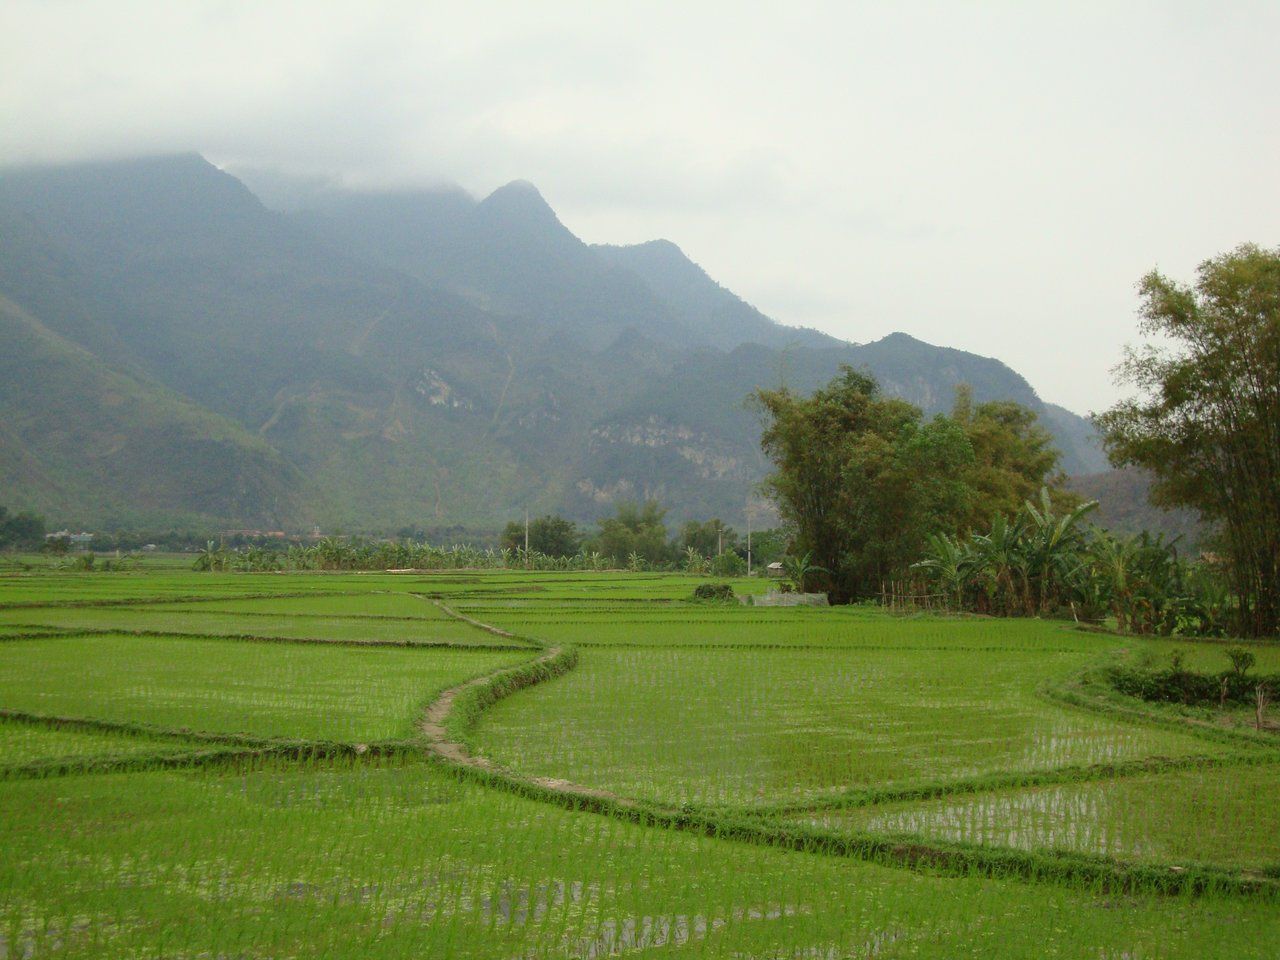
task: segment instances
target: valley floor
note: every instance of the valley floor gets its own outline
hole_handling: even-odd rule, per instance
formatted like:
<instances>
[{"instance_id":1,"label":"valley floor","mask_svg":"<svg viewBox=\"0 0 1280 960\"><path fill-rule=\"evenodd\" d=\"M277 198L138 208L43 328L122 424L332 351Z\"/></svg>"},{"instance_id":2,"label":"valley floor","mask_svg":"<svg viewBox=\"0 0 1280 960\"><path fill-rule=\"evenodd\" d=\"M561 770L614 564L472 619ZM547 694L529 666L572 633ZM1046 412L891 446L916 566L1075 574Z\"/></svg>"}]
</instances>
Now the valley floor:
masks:
<instances>
[{"instance_id":1,"label":"valley floor","mask_svg":"<svg viewBox=\"0 0 1280 960\"><path fill-rule=\"evenodd\" d=\"M1275 957L1280 930L1280 737L1149 709L1103 689L1096 671L1114 658L1166 653L1169 642L1084 633L1053 622L891 616L865 608L764 608L690 602L695 580L673 575L448 571L435 574L201 574L166 569L128 573L32 573L0 578L0 957L596 957L646 955L753 958L936 957ZM1178 648L1209 661L1215 650L1179 640ZM1280 661L1280 648L1261 647L1259 661Z\"/></svg>"}]
</instances>

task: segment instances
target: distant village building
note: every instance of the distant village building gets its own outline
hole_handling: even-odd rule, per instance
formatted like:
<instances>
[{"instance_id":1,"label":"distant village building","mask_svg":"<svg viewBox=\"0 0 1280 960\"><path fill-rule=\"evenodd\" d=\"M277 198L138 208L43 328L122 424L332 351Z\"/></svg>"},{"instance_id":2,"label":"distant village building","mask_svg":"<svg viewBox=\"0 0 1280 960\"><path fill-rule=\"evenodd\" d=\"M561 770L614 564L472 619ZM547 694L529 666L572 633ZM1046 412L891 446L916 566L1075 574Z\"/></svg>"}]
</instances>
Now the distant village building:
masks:
<instances>
[{"instance_id":1,"label":"distant village building","mask_svg":"<svg viewBox=\"0 0 1280 960\"><path fill-rule=\"evenodd\" d=\"M46 541L51 541L61 539L67 540L70 545L78 547L87 547L94 538L94 534L86 532L73 533L66 529L45 534Z\"/></svg>"}]
</instances>

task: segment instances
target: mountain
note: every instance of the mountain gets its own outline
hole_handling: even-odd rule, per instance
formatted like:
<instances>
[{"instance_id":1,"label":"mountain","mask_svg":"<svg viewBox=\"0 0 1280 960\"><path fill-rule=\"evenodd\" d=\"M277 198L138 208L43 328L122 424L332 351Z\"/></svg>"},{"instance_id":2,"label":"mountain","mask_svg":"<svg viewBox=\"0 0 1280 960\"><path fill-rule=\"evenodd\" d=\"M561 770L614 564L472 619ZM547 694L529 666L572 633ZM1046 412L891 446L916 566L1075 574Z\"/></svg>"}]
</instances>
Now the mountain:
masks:
<instances>
[{"instance_id":1,"label":"mountain","mask_svg":"<svg viewBox=\"0 0 1280 960\"><path fill-rule=\"evenodd\" d=\"M455 189L389 196L344 194L332 198L316 215L301 217L311 230L343 249L355 249L371 261L398 270L425 283L446 289L494 315L515 319L546 332L564 332L599 350L627 328L673 346L687 341L691 328L681 323L641 278L628 270L609 264L568 230L532 184L518 180L500 188L478 203ZM708 342L698 333L696 342Z\"/></svg>"},{"instance_id":2,"label":"mountain","mask_svg":"<svg viewBox=\"0 0 1280 960\"><path fill-rule=\"evenodd\" d=\"M0 409L0 486L6 493L6 505L53 512L66 522L90 522L107 517L123 521L152 511L195 522L234 517L256 526L272 526L304 515L305 478L259 437L157 385L141 381L105 367L92 354L61 337L0 296Z\"/></svg>"},{"instance_id":3,"label":"mountain","mask_svg":"<svg viewBox=\"0 0 1280 960\"><path fill-rule=\"evenodd\" d=\"M686 257L679 247L667 240L657 240L629 246L594 245L593 249L604 261L639 276L661 300L688 328L699 331L708 343L728 350L742 343L756 343L777 348L795 344L813 347L839 347L842 341L814 330L783 326L765 315L716 282L698 265Z\"/></svg>"},{"instance_id":4,"label":"mountain","mask_svg":"<svg viewBox=\"0 0 1280 960\"><path fill-rule=\"evenodd\" d=\"M532 184L515 182L478 201L456 188L373 195L335 189L273 190L292 199L285 210L269 209L243 182L194 155L0 171L0 279L6 370L0 464L8 505L37 507L57 519L161 522L194 517L237 524L377 530L450 524L489 529L527 508L591 519L619 496L657 495L671 507L671 520L718 514L739 523L750 486L763 475L756 420L742 401L754 388L785 382L805 391L832 377L843 362L868 369L887 389L933 411L948 408L955 384L970 383L977 399L1013 398L1034 408L1059 441L1068 470L1097 468L1087 421L1041 402L1028 383L1000 362L895 334L862 346L776 323L725 289L666 240L630 247L591 247L572 234Z\"/></svg>"},{"instance_id":5,"label":"mountain","mask_svg":"<svg viewBox=\"0 0 1280 960\"><path fill-rule=\"evenodd\" d=\"M1149 495L1151 479L1146 472L1134 467L1070 477L1068 488L1085 499L1098 501L1099 506L1093 518L1098 524L1118 534L1131 535L1146 531L1172 538L1180 538L1183 548L1193 548L1202 544L1208 531L1193 511L1182 509L1166 510L1152 505Z\"/></svg>"}]
</instances>

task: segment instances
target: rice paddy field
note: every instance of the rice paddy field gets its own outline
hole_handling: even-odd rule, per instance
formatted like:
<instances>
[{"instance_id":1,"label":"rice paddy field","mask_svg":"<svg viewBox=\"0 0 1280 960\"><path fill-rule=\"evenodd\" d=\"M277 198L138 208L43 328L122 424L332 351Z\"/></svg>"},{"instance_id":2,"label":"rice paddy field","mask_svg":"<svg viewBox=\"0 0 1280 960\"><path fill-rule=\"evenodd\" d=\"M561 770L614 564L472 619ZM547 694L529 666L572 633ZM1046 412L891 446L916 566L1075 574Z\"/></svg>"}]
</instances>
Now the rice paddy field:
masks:
<instances>
[{"instance_id":1,"label":"rice paddy field","mask_svg":"<svg viewBox=\"0 0 1280 960\"><path fill-rule=\"evenodd\" d=\"M644 956L760 958L1262 958L1280 954L1280 734L1132 702L1099 685L1103 667L1118 660L1160 663L1176 650L1193 669L1224 670L1223 644L1130 639L1045 621L891 616L873 608L780 608L691 602L695 579L675 575L506 571L379 574L192 573L169 567L120 573L25 572L0 576L0 957L590 958ZM1263 672L1280 671L1280 646L1254 645ZM738 594L762 592L763 582L740 580Z\"/></svg>"}]
</instances>

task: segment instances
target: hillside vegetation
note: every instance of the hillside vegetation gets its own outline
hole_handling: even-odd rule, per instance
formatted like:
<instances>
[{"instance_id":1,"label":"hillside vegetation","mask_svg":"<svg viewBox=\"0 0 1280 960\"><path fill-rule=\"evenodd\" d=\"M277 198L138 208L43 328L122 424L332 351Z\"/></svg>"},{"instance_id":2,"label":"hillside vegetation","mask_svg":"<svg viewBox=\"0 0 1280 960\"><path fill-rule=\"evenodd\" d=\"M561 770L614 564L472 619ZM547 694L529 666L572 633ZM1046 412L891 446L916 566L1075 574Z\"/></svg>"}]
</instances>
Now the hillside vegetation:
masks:
<instances>
[{"instance_id":1,"label":"hillside vegetation","mask_svg":"<svg viewBox=\"0 0 1280 960\"><path fill-rule=\"evenodd\" d=\"M1085 421L1042 403L1028 383L998 361L926 344L900 333L862 346L778 324L718 285L671 243L592 248L571 234L531 184L512 183L479 202L455 188L387 196L328 191L303 197L283 213L264 206L245 184L194 155L11 170L0 173L0 288L7 324L29 331L6 338L6 361L24 374L8 386L0 449L8 503L85 524L205 516L239 525L374 530L452 524L494 528L524 508L589 520L608 512L617 497L662 499L674 521L717 514L740 525L749 489L764 474L756 420L742 403L753 390L783 383L804 391L828 380L843 363L869 370L887 390L933 412L950 408L956 384L969 383L977 401L1011 398L1032 408L1055 437L1068 473L1103 469ZM93 376L62 371L60 380L35 383L29 372L49 364L54 336L64 364L93 366Z\"/></svg>"}]
</instances>

